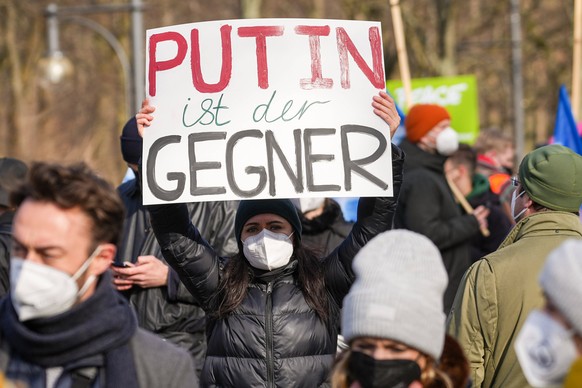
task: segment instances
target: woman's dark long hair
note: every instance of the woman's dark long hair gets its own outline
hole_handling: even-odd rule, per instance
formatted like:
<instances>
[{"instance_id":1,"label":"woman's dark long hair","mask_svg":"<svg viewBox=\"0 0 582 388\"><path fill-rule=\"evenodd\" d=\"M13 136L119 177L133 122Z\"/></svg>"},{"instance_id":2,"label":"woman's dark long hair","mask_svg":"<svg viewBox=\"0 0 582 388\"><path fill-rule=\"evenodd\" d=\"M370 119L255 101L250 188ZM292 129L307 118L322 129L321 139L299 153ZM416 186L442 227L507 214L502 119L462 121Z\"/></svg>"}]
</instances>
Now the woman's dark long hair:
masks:
<instances>
[{"instance_id":1,"label":"woman's dark long hair","mask_svg":"<svg viewBox=\"0 0 582 388\"><path fill-rule=\"evenodd\" d=\"M299 240L294 243L294 251L292 260L297 260L297 270L294 275L299 287L302 291L308 305L314 310L321 320L327 323L330 314L329 309L329 298L326 291L323 273L323 265L314 252L304 247ZM246 295L249 283L252 281L253 273L243 254L239 253L230 259L225 266L220 286L215 296L216 306L215 318L223 318L238 307Z\"/></svg>"}]
</instances>

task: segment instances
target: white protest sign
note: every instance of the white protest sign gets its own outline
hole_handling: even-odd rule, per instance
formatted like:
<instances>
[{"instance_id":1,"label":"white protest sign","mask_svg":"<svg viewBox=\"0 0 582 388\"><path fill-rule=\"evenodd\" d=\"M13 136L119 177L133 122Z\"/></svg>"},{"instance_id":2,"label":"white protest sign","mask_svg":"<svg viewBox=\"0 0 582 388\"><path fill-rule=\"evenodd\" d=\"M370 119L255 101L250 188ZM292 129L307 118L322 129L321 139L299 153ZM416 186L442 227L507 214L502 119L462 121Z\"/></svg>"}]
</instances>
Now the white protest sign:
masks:
<instances>
[{"instance_id":1,"label":"white protest sign","mask_svg":"<svg viewBox=\"0 0 582 388\"><path fill-rule=\"evenodd\" d=\"M145 204L260 198L392 196L392 174L389 129L387 124L372 112L372 97L385 88L380 22L305 19L247 19L187 24L147 30L146 92L151 104L156 108L152 125L145 131L143 161L143 196Z\"/></svg>"}]
</instances>

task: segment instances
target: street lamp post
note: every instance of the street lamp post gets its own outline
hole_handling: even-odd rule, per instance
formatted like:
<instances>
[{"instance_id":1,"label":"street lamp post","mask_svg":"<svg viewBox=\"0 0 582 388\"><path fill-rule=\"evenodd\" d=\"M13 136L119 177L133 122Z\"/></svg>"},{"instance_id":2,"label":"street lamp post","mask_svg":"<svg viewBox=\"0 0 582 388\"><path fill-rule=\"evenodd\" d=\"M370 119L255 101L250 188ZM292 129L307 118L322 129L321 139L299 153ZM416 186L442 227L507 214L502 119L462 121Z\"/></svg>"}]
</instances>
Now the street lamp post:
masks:
<instances>
[{"instance_id":1,"label":"street lamp post","mask_svg":"<svg viewBox=\"0 0 582 388\"><path fill-rule=\"evenodd\" d=\"M521 19L519 5L519 0L511 0L511 16L512 58L513 92L514 128L515 151L518 164L524 155L524 145L525 141L524 124L523 89L522 58Z\"/></svg>"},{"instance_id":2,"label":"street lamp post","mask_svg":"<svg viewBox=\"0 0 582 388\"><path fill-rule=\"evenodd\" d=\"M56 83L60 82L72 69L71 63L64 55L60 49L59 40L59 22L66 21L78 24L90 29L105 39L114 51L120 62L123 71L126 100L126 106L128 114L139 109L144 93L144 70L141 55L143 51L143 23L142 19L143 7L141 0L131 0L131 4L109 5L96 5L59 7L55 4L49 4L45 10L45 16L47 20L47 57L44 62L45 77L49 82ZM132 20L132 65L121 43L112 33L100 24L81 15L100 13L114 13L116 12L131 12Z\"/></svg>"},{"instance_id":3,"label":"street lamp post","mask_svg":"<svg viewBox=\"0 0 582 388\"><path fill-rule=\"evenodd\" d=\"M143 19L143 5L141 0L131 0L132 2L132 41L134 64L133 72L134 80L133 84L134 86L134 107L137 112L141 106L141 101L145 96L145 88L144 84L145 80L144 65L144 61L139 58L141 58L140 53L144 52Z\"/></svg>"}]
</instances>

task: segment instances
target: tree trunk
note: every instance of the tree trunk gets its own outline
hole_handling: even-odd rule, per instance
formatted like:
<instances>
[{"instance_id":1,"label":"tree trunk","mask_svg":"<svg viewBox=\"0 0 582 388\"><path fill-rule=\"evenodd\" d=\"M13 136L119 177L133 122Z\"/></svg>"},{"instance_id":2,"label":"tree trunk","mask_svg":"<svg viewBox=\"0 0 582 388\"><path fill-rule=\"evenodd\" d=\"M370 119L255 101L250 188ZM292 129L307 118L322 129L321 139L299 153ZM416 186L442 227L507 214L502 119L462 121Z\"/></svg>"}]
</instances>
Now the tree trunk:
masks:
<instances>
[{"instance_id":1,"label":"tree trunk","mask_svg":"<svg viewBox=\"0 0 582 388\"><path fill-rule=\"evenodd\" d=\"M313 0L313 9L311 15L313 18L317 18L320 19L325 18L325 0Z\"/></svg>"},{"instance_id":2,"label":"tree trunk","mask_svg":"<svg viewBox=\"0 0 582 388\"><path fill-rule=\"evenodd\" d=\"M440 75L445 76L449 76L456 75L456 40L455 5L453 0L439 0L435 2L437 8L438 22L438 48L439 64L438 66Z\"/></svg>"}]
</instances>

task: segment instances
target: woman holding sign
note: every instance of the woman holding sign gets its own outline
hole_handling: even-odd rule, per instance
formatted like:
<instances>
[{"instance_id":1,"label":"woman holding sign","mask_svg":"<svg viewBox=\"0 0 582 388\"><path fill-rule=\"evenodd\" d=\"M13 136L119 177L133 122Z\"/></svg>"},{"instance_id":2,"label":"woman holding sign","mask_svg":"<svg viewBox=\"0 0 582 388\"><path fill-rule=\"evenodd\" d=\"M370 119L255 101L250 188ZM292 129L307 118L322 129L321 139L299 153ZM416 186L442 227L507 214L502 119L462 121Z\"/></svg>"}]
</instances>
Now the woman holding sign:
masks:
<instances>
[{"instance_id":1,"label":"woman holding sign","mask_svg":"<svg viewBox=\"0 0 582 388\"><path fill-rule=\"evenodd\" d=\"M403 152L392 144L393 197L361 198L358 207L358 219L349 235L338 248L324 258L317 257L303 246L301 237L302 227L295 207L289 199L245 200L240 202L235 221L235 231L240 253L231 258L222 258L202 239L198 230L191 224L185 204L158 205L149 207L153 228L166 260L178 273L182 281L207 312L208 351L201 378L202 386L213 387L255 387L259 386L300 387L316 387L326 383L335 356L339 316L342 301L354 280L351 264L356 253L374 236L391 228L402 178ZM382 91L372 102L374 112L387 123L392 137L400 122L393 99ZM151 123L154 109L145 100L141 110L136 116L140 133Z\"/></svg>"}]
</instances>

